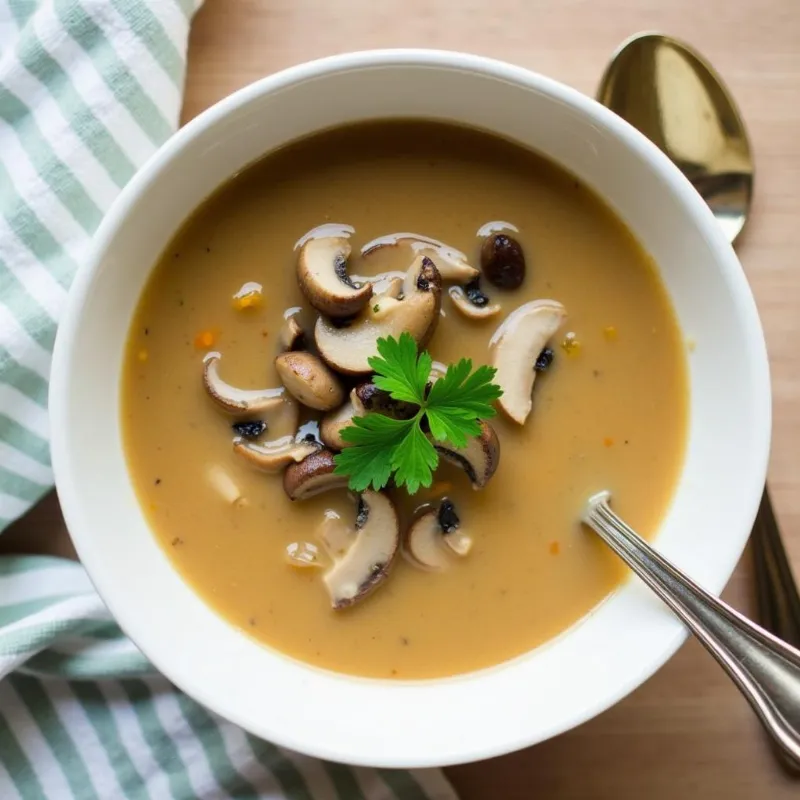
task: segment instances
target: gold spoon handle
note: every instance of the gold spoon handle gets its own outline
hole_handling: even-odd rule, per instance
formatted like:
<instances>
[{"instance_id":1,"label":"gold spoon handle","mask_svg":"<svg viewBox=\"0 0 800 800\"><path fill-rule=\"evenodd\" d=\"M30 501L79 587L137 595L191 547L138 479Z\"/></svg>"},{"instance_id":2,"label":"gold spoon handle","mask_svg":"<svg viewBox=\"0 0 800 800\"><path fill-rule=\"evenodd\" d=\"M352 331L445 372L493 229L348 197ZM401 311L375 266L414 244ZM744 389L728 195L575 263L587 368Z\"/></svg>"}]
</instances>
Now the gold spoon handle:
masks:
<instances>
[{"instance_id":1,"label":"gold spoon handle","mask_svg":"<svg viewBox=\"0 0 800 800\"><path fill-rule=\"evenodd\" d=\"M767 731L791 765L800 769L800 652L749 620L720 600L712 596L659 554L612 511L608 504L610 493L603 492L590 499L583 519L676 614L723 667L750 703Z\"/></svg>"},{"instance_id":2,"label":"gold spoon handle","mask_svg":"<svg viewBox=\"0 0 800 800\"><path fill-rule=\"evenodd\" d=\"M795 647L800 649L800 597L780 534L768 491L766 486L752 533L752 541L756 575L757 599L760 623L769 631Z\"/></svg>"}]
</instances>

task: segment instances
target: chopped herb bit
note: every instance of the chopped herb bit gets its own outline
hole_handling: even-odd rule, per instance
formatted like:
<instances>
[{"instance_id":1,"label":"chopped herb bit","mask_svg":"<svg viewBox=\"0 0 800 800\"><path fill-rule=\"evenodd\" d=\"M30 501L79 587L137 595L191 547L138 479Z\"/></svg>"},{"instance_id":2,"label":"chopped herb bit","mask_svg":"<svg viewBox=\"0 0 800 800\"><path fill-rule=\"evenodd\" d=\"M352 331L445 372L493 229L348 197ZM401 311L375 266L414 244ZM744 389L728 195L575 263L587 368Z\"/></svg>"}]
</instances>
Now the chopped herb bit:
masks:
<instances>
[{"instance_id":1,"label":"chopped herb bit","mask_svg":"<svg viewBox=\"0 0 800 800\"><path fill-rule=\"evenodd\" d=\"M379 304L375 304L373 307L373 312L376 313L380 310L380 306Z\"/></svg>"},{"instance_id":2,"label":"chopped herb bit","mask_svg":"<svg viewBox=\"0 0 800 800\"><path fill-rule=\"evenodd\" d=\"M267 426L266 422L259 420L251 420L253 421L236 422L231 425L236 434L246 439L255 439L261 435L266 430Z\"/></svg>"},{"instance_id":3,"label":"chopped herb bit","mask_svg":"<svg viewBox=\"0 0 800 800\"><path fill-rule=\"evenodd\" d=\"M179 537L176 537L172 539L171 544L173 546L179 546L183 544L183 539Z\"/></svg>"},{"instance_id":4,"label":"chopped herb bit","mask_svg":"<svg viewBox=\"0 0 800 800\"><path fill-rule=\"evenodd\" d=\"M554 359L554 351L549 348L545 348L540 353L535 363L534 369L538 372L544 372L550 367Z\"/></svg>"}]
</instances>

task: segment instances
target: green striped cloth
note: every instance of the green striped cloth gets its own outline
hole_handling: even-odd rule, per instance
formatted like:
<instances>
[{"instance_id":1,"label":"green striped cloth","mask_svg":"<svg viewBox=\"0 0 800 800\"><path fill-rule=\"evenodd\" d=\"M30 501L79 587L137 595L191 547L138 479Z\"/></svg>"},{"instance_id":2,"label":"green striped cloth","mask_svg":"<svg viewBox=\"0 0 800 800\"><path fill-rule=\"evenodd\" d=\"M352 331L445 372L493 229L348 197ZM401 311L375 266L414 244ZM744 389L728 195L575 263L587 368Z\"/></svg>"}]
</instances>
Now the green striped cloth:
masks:
<instances>
[{"instance_id":1,"label":"green striped cloth","mask_svg":"<svg viewBox=\"0 0 800 800\"><path fill-rule=\"evenodd\" d=\"M137 168L177 127L184 77L188 28L199 0L0 0L0 531L29 508L53 485L48 450L47 384L56 325L71 280L106 209ZM213 715L171 686L120 632L79 564L55 558L19 556L0 558L0 800L144 799L300 798L304 800L454 800L455 794L439 770L402 771L359 769L323 762L276 747Z\"/></svg>"}]
</instances>

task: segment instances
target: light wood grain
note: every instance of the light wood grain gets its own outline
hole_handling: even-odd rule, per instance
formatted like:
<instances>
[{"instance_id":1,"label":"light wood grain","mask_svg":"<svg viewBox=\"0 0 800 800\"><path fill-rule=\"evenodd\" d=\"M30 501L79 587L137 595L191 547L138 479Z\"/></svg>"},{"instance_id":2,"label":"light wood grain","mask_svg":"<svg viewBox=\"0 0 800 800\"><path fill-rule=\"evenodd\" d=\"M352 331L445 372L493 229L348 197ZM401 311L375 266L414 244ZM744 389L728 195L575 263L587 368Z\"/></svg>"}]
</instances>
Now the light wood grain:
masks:
<instances>
[{"instance_id":1,"label":"light wood grain","mask_svg":"<svg viewBox=\"0 0 800 800\"><path fill-rule=\"evenodd\" d=\"M774 441L770 477L774 500L793 562L800 566L800 182L800 1L784 0L506 0L208 0L192 30L184 119L188 120L220 98L259 77L298 62L343 51L379 47L420 46L471 51L518 63L592 93L609 55L624 38L641 29L658 29L686 39L700 49L726 77L748 123L758 159L754 216L738 251L760 307L770 352L774 393ZM746 704L698 645L690 641L661 672L616 707L578 729L536 747L498 759L448 770L464 799L632 800L797 798L800 787L778 768ZM54 500L50 500L0 542L2 548L70 553ZM724 598L747 613L753 613L751 563L746 556L729 585Z\"/></svg>"}]
</instances>

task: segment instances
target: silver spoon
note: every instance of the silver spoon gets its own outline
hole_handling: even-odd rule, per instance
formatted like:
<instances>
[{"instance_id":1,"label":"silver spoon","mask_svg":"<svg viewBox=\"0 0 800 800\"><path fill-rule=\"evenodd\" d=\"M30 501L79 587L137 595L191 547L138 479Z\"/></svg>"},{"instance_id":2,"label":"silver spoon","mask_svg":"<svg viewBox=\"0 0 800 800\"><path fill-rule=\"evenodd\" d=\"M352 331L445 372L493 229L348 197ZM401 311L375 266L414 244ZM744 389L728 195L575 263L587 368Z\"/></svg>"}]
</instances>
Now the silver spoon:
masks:
<instances>
[{"instance_id":1,"label":"silver spoon","mask_svg":"<svg viewBox=\"0 0 800 800\"><path fill-rule=\"evenodd\" d=\"M749 702L790 766L800 770L800 652L752 622L718 599L712 596L659 554L612 511L608 503L611 494L603 491L589 500L583 519L673 611L723 667Z\"/></svg>"},{"instance_id":2,"label":"silver spoon","mask_svg":"<svg viewBox=\"0 0 800 800\"><path fill-rule=\"evenodd\" d=\"M597 93L598 100L636 127L662 149L685 174L708 204L732 245L742 231L750 211L755 171L751 148L743 120L730 93L720 77L702 57L687 45L671 37L653 33L636 34L623 43L614 55L601 80ZM765 628L796 647L800 647L800 597L780 534L766 486L752 535L759 620Z\"/></svg>"}]
</instances>

